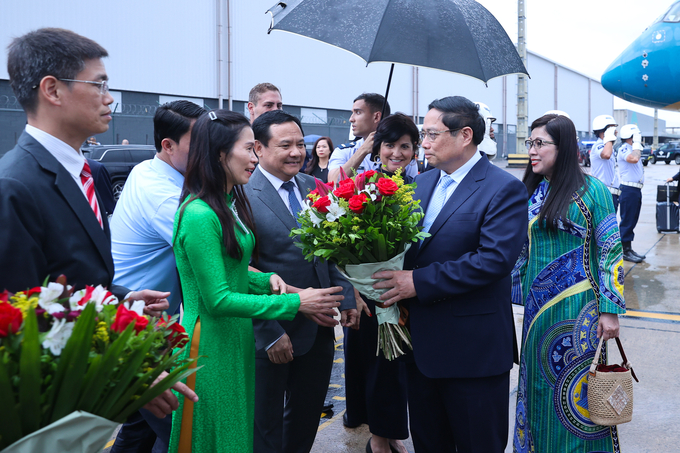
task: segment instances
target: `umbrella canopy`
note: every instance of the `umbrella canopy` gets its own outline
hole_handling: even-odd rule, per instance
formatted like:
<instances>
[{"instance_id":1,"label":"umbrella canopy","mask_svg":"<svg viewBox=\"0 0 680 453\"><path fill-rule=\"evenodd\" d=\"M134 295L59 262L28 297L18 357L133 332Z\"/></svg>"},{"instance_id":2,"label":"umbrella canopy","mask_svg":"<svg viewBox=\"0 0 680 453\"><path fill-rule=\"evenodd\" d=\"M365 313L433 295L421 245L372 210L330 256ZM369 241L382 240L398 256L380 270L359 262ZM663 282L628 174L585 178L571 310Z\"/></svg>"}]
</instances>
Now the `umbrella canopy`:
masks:
<instances>
[{"instance_id":1,"label":"umbrella canopy","mask_svg":"<svg viewBox=\"0 0 680 453\"><path fill-rule=\"evenodd\" d=\"M279 2L268 11L272 14L272 23L269 30L277 29L316 39L352 52L368 62L387 62L408 64L444 70L471 76L486 82L494 77L517 73L528 73L514 45L503 28L493 15L474 0L292 0L285 2Z\"/></svg>"}]
</instances>

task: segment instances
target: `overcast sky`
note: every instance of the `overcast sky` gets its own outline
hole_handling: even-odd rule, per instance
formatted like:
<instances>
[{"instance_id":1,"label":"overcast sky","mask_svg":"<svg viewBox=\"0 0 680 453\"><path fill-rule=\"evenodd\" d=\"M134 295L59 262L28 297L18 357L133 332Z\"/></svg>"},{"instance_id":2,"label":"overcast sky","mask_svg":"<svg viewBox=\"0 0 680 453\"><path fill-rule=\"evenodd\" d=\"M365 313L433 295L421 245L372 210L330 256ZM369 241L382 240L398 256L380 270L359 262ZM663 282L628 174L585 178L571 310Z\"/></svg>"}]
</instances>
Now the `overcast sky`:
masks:
<instances>
[{"instance_id":1,"label":"overcast sky","mask_svg":"<svg viewBox=\"0 0 680 453\"><path fill-rule=\"evenodd\" d=\"M525 8L527 20L527 48L531 51L598 80L609 65L627 47L659 16L675 1L671 0L569 0L565 1L543 0L525 0ZM493 14L504 27L513 41L517 41L517 25L518 17L517 2L513 0L477 0ZM615 108L629 108L653 116L653 110L615 98ZM680 126L680 114L666 111L659 111L659 116L667 121L667 126Z\"/></svg>"}]
</instances>

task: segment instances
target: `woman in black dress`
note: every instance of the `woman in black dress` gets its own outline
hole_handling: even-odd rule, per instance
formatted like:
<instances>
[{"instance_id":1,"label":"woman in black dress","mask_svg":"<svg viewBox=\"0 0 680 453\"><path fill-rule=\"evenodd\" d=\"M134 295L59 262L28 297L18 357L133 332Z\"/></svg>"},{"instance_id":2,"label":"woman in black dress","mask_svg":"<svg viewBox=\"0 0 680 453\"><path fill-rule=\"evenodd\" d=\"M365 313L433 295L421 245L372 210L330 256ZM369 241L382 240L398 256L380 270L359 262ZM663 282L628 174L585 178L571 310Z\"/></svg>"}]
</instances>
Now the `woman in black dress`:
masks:
<instances>
[{"instance_id":1,"label":"woman in black dress","mask_svg":"<svg viewBox=\"0 0 680 453\"><path fill-rule=\"evenodd\" d=\"M407 451L400 439L408 439L407 400L405 366L399 358L389 362L382 353L376 357L378 327L374 301L360 295L355 291L358 309L363 302L366 306L361 312L360 330L345 329L344 351L345 355L346 413L343 421L345 425L352 428L366 422L372 435L365 449L368 453L396 452L403 453ZM379 171L391 176L399 167L403 170L415 157L419 142L419 131L409 116L398 113L387 117L379 123L374 138L373 150L374 160L381 163ZM413 179L402 173L405 183L411 183Z\"/></svg>"},{"instance_id":2,"label":"woman in black dress","mask_svg":"<svg viewBox=\"0 0 680 453\"><path fill-rule=\"evenodd\" d=\"M305 173L313 176L323 181L324 183L327 182L328 172L328 164L332 150L333 152L333 143L329 137L324 136L317 139L312 149L311 158L304 171Z\"/></svg>"}]
</instances>

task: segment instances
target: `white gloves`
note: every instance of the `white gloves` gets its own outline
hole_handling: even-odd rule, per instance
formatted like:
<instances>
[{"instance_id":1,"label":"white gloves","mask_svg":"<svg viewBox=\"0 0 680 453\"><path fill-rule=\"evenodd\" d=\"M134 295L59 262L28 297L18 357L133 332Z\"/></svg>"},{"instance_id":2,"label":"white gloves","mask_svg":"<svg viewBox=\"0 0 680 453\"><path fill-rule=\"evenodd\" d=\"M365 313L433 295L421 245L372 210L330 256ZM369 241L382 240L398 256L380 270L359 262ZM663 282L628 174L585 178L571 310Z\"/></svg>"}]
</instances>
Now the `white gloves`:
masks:
<instances>
[{"instance_id":1,"label":"white gloves","mask_svg":"<svg viewBox=\"0 0 680 453\"><path fill-rule=\"evenodd\" d=\"M615 142L616 140L616 126L611 126L605 130L603 141L606 143L607 142Z\"/></svg>"},{"instance_id":2,"label":"white gloves","mask_svg":"<svg viewBox=\"0 0 680 453\"><path fill-rule=\"evenodd\" d=\"M634 141L632 145L632 150L634 150L641 151L643 148L642 144L639 142Z\"/></svg>"},{"instance_id":3,"label":"white gloves","mask_svg":"<svg viewBox=\"0 0 680 453\"><path fill-rule=\"evenodd\" d=\"M633 135L633 140L634 144L636 142L640 143L642 139L642 138L640 133L636 133L634 134Z\"/></svg>"}]
</instances>

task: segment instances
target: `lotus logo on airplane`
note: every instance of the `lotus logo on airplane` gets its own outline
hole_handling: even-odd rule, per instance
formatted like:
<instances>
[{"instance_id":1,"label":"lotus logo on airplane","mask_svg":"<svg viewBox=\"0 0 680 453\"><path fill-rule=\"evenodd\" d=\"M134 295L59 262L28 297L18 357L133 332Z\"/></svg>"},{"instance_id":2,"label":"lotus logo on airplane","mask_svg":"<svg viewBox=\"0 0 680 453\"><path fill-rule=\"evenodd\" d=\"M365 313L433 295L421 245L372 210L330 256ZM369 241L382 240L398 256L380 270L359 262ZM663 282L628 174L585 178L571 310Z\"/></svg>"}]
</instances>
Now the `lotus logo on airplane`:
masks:
<instances>
[{"instance_id":1,"label":"lotus logo on airplane","mask_svg":"<svg viewBox=\"0 0 680 453\"><path fill-rule=\"evenodd\" d=\"M622 54L615 59L602 76L601 83L607 91L625 100L638 104L659 109L680 110L680 1L676 2L638 37Z\"/></svg>"}]
</instances>

